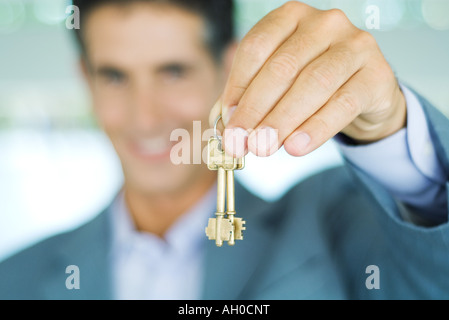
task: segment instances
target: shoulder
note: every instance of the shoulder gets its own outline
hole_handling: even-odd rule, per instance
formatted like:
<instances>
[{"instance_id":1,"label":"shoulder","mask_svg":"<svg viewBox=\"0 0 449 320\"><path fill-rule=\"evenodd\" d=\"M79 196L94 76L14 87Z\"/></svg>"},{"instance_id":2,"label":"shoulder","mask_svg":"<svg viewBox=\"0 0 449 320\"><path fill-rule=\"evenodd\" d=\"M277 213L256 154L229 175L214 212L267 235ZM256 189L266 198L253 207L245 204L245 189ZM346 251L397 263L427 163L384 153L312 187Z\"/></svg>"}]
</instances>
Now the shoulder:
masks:
<instances>
[{"instance_id":1,"label":"shoulder","mask_svg":"<svg viewBox=\"0 0 449 320\"><path fill-rule=\"evenodd\" d=\"M25 297L33 299L39 296L38 292L41 288L37 284L51 277L56 274L60 274L64 275L65 269L64 265L68 262L67 257L72 256L74 257L79 256L81 249L92 246L96 236L99 241L106 231L104 221L107 212L103 212L87 222L74 228L49 237L29 246L0 262L0 299L21 299Z\"/></svg>"},{"instance_id":2,"label":"shoulder","mask_svg":"<svg viewBox=\"0 0 449 320\"><path fill-rule=\"evenodd\" d=\"M89 220L71 229L60 232L43 239L23 249L17 253L9 257L4 261L0 262L0 268L1 272L5 268L19 265L23 265L23 267L33 268L47 261L41 258L48 258L61 251L73 250L77 246L82 244L91 238L95 234L100 238L105 231L105 219L108 212L104 211ZM40 258L32 265L26 265L32 258L37 256Z\"/></svg>"}]
</instances>

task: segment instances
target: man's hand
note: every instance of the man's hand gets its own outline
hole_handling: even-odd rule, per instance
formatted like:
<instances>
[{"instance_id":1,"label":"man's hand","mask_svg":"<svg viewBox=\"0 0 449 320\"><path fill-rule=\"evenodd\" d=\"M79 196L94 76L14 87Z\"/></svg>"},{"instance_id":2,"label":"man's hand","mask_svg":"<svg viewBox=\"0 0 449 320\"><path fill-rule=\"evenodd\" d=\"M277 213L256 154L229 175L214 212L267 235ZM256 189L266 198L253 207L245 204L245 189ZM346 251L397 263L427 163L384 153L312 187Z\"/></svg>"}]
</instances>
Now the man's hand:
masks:
<instances>
[{"instance_id":1,"label":"man's hand","mask_svg":"<svg viewBox=\"0 0 449 320\"><path fill-rule=\"evenodd\" d=\"M343 12L337 9L321 11L299 2L292 1L271 12L256 24L243 39L239 45L224 93L211 112L210 118L212 123L221 111L226 128L224 135L224 147L228 153L241 157L249 151L259 156L271 155L283 145L286 151L293 156L302 156L314 150L340 132L361 143L367 143L387 137L405 126L406 118L405 100L392 71L382 54L373 36L351 24Z\"/></svg>"}]
</instances>

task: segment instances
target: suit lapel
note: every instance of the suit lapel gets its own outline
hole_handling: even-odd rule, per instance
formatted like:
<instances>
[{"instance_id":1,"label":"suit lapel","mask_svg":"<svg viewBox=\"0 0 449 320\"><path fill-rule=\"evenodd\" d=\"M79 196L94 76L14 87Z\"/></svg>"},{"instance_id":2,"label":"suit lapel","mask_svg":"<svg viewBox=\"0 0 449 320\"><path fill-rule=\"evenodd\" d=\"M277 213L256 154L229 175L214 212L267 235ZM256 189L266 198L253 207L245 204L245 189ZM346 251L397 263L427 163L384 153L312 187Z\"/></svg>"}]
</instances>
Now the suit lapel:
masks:
<instances>
[{"instance_id":1,"label":"suit lapel","mask_svg":"<svg viewBox=\"0 0 449 320\"><path fill-rule=\"evenodd\" d=\"M53 261L49 261L49 271L43 279L43 284L42 286L45 299L55 299L59 300L72 299L85 299L94 300L111 298L111 284L109 256L111 243L109 218L108 209L91 221L73 232L77 233L77 237L63 237ZM67 289L66 284L66 280L72 273L66 273L66 266L74 265L79 268L80 284L80 289Z\"/></svg>"}]
</instances>

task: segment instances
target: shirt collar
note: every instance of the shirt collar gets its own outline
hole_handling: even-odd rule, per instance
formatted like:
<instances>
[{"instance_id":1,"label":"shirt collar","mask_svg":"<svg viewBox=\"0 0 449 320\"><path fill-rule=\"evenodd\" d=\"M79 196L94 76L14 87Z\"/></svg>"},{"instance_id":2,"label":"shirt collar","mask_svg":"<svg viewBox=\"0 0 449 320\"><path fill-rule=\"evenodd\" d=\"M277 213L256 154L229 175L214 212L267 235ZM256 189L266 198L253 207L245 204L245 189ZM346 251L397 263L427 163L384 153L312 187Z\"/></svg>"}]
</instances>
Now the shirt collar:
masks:
<instances>
[{"instance_id":1,"label":"shirt collar","mask_svg":"<svg viewBox=\"0 0 449 320\"><path fill-rule=\"evenodd\" d=\"M112 205L112 226L114 238L114 247L124 250L132 250L138 248L146 248L150 244L153 248L157 247L160 251L173 250L179 253L188 253L199 248L206 238L205 231L204 231L208 221L208 218L212 216L215 210L215 203L216 185L214 185L195 205L181 216L170 228L166 233L164 239L147 232L141 232L137 230L132 219L125 200L123 192L119 192Z\"/></svg>"}]
</instances>

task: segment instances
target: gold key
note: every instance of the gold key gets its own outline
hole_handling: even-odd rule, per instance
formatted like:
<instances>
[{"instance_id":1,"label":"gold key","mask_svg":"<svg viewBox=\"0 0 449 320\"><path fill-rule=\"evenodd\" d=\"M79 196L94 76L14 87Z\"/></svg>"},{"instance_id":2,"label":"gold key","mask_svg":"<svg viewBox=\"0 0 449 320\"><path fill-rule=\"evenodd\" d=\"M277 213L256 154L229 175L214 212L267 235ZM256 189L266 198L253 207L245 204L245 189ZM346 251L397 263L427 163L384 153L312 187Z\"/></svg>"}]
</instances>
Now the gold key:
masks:
<instances>
[{"instance_id":1,"label":"gold key","mask_svg":"<svg viewBox=\"0 0 449 320\"><path fill-rule=\"evenodd\" d=\"M244 226L245 222L240 218L235 218L235 195L234 170L239 170L244 168L244 158L235 158L229 155L222 149L221 138L216 132L216 126L221 116L219 116L215 122L214 129L214 136L209 139L208 144L208 169L217 171L217 209L215 218L210 218L207 226L205 230L206 234L210 240L215 240L217 246L222 247L223 241L227 241L229 245L234 245L236 240L243 240L242 231L246 229Z\"/></svg>"}]
</instances>

